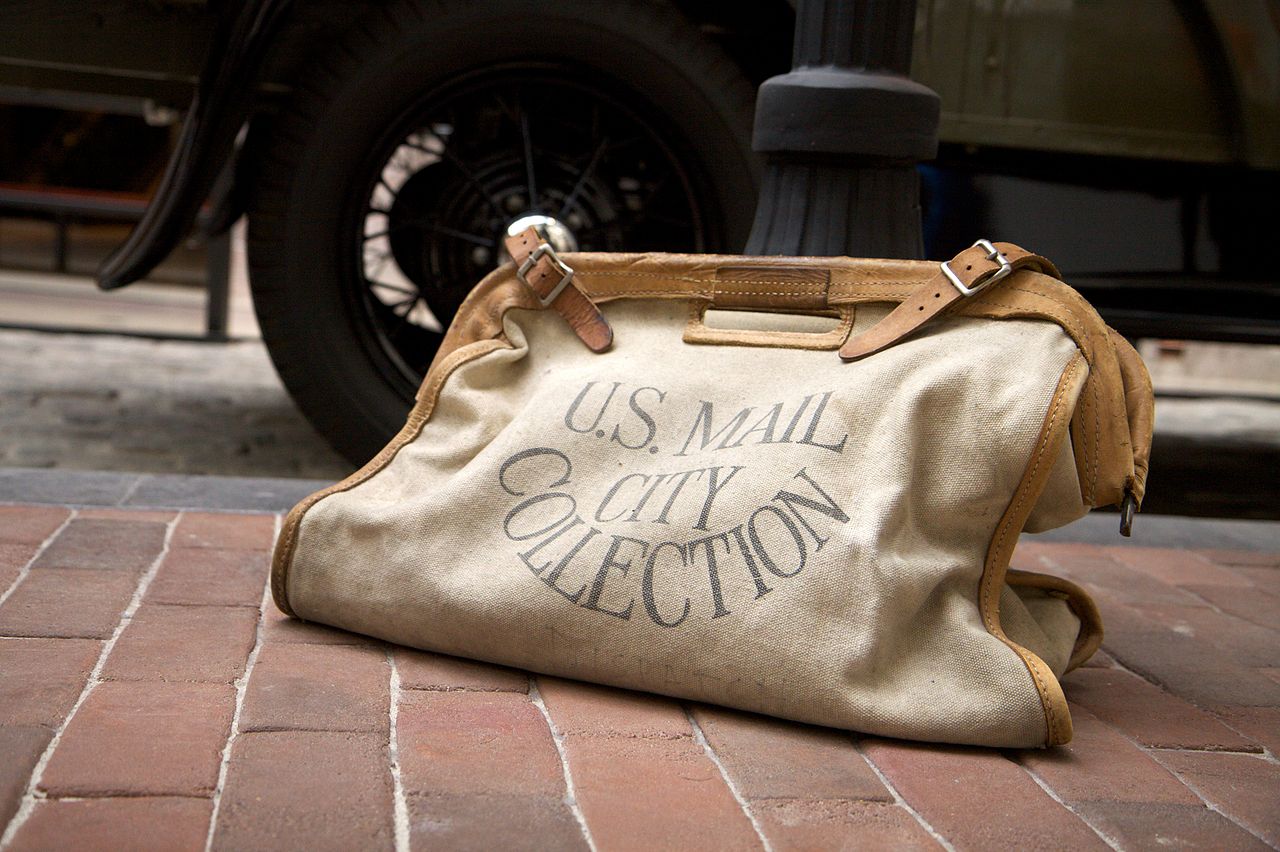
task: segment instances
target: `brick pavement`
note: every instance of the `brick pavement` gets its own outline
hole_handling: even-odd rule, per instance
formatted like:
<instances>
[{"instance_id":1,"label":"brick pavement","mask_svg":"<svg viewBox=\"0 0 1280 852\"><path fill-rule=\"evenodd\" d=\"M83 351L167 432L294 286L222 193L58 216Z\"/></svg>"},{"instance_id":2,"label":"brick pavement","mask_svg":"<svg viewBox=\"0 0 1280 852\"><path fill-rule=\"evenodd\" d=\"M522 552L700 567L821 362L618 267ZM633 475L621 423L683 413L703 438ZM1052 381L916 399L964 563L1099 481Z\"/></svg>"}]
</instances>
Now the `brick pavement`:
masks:
<instances>
[{"instance_id":1,"label":"brick pavement","mask_svg":"<svg viewBox=\"0 0 1280 852\"><path fill-rule=\"evenodd\" d=\"M1071 745L1051 750L1004 751L925 745L856 735L556 679L411 650L283 618L266 596L267 556L277 516L104 508L0 506L0 821L5 849L123 849L720 848L1267 848L1280 840L1280 552L1126 548L1026 541L1017 550L1015 565L1061 573L1083 583L1097 596L1109 630L1104 653L1065 680L1077 734Z\"/></svg>"}]
</instances>

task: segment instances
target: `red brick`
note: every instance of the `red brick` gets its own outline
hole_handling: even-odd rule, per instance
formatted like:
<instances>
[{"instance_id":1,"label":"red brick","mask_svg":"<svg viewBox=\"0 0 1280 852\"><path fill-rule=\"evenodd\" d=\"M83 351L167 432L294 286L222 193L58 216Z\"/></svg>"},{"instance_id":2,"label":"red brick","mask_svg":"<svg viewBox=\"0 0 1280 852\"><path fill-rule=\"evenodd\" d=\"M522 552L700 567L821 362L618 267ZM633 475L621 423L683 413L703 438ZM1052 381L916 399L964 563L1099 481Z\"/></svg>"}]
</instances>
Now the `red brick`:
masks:
<instances>
[{"instance_id":1,"label":"red brick","mask_svg":"<svg viewBox=\"0 0 1280 852\"><path fill-rule=\"evenodd\" d=\"M1225 612L1260 626L1274 630L1280 630L1280 596L1254 587L1245 588L1218 586L1188 585L1186 588Z\"/></svg>"},{"instance_id":2,"label":"red brick","mask_svg":"<svg viewBox=\"0 0 1280 852\"><path fill-rule=\"evenodd\" d=\"M1215 564L1202 555L1192 551L1166 548L1113 547L1108 550L1109 555L1123 564L1171 585L1203 584L1244 587L1252 585L1248 579L1224 567Z\"/></svg>"},{"instance_id":3,"label":"red brick","mask_svg":"<svg viewBox=\"0 0 1280 852\"><path fill-rule=\"evenodd\" d=\"M235 699L233 687L217 684L133 682L127 683L99 683L69 723L41 781L40 788L53 797L80 796L84 797L150 795L209 796L216 785L222 749L229 734Z\"/></svg>"},{"instance_id":4,"label":"red brick","mask_svg":"<svg viewBox=\"0 0 1280 852\"><path fill-rule=\"evenodd\" d=\"M1236 819L1273 845L1280 845L1280 764L1265 757L1237 754L1198 752L1166 752L1155 753L1157 758L1222 811Z\"/></svg>"},{"instance_id":5,"label":"red brick","mask_svg":"<svg viewBox=\"0 0 1280 852\"><path fill-rule=\"evenodd\" d=\"M76 702L100 654L101 642L73 639L32 639L0 638L0 725L57 727Z\"/></svg>"},{"instance_id":6,"label":"red brick","mask_svg":"<svg viewBox=\"0 0 1280 852\"><path fill-rule=\"evenodd\" d=\"M1035 541L1024 536L1016 544L1011 561L1012 566L1019 569L1040 572L1045 570L1044 556L1052 552L1056 546L1048 543Z\"/></svg>"},{"instance_id":7,"label":"red brick","mask_svg":"<svg viewBox=\"0 0 1280 852\"><path fill-rule=\"evenodd\" d=\"M569 736L565 745L577 799L594 841L599 849L699 849L759 849L760 841L749 820L705 751L691 739L623 738L588 736Z\"/></svg>"},{"instance_id":8,"label":"red brick","mask_svg":"<svg viewBox=\"0 0 1280 852\"><path fill-rule=\"evenodd\" d=\"M148 590L147 600L159 603L260 607L269 570L269 557L265 553L254 551L184 548L170 550Z\"/></svg>"},{"instance_id":9,"label":"red brick","mask_svg":"<svg viewBox=\"0 0 1280 852\"><path fill-rule=\"evenodd\" d=\"M112 635L135 591L138 581L134 575L121 572L65 569L57 571L41 571L29 573L12 595L0 608L0 636L70 637L75 638L106 638Z\"/></svg>"},{"instance_id":10,"label":"red brick","mask_svg":"<svg viewBox=\"0 0 1280 852\"><path fill-rule=\"evenodd\" d=\"M161 852L179 849L199 849L203 847L212 810L212 800L174 797L142 797L75 800L71 801L48 800L39 802L9 848L15 852L26 850L73 849L79 852L114 852L121 849Z\"/></svg>"},{"instance_id":11,"label":"red brick","mask_svg":"<svg viewBox=\"0 0 1280 852\"><path fill-rule=\"evenodd\" d=\"M49 537L70 515L70 510L55 507L0 506L0 542L39 544Z\"/></svg>"},{"instance_id":12,"label":"red brick","mask_svg":"<svg viewBox=\"0 0 1280 852\"><path fill-rule=\"evenodd\" d=\"M753 812L774 849L879 849L910 850L939 849L939 845L902 806L877 802L834 800L835 801L776 799L751 802Z\"/></svg>"},{"instance_id":13,"label":"red brick","mask_svg":"<svg viewBox=\"0 0 1280 852\"><path fill-rule=\"evenodd\" d=\"M399 756L405 792L414 795L438 794L558 797L564 794L563 769L549 729L540 711L522 694L493 692L481 693L416 691L404 694L398 711Z\"/></svg>"},{"instance_id":14,"label":"red brick","mask_svg":"<svg viewBox=\"0 0 1280 852\"><path fill-rule=\"evenodd\" d=\"M271 549L274 539L274 515L195 513L188 512L182 515L175 529L172 541L174 547L201 547L223 549L249 549L267 551Z\"/></svg>"},{"instance_id":15,"label":"red brick","mask_svg":"<svg viewBox=\"0 0 1280 852\"><path fill-rule=\"evenodd\" d=\"M1117 844L1120 849L1157 849L1166 848L1199 849L1266 850L1267 846L1229 820L1201 805L1187 805L1115 802L1090 802L1078 809L1084 818Z\"/></svg>"},{"instance_id":16,"label":"red brick","mask_svg":"<svg viewBox=\"0 0 1280 852\"><path fill-rule=\"evenodd\" d=\"M390 849L394 846L392 785L385 738L377 734L291 731L248 733L238 736L233 746L212 846L216 850L269 849L346 850Z\"/></svg>"},{"instance_id":17,"label":"red brick","mask_svg":"<svg viewBox=\"0 0 1280 852\"><path fill-rule=\"evenodd\" d=\"M1119 802L1140 802L1197 805L1199 799L1173 776L1132 742L1085 711L1077 710L1073 715L1074 736L1070 743L1053 749L1021 751L1018 759L1069 805L1096 800Z\"/></svg>"},{"instance_id":18,"label":"red brick","mask_svg":"<svg viewBox=\"0 0 1280 852\"><path fill-rule=\"evenodd\" d=\"M1198 598L1183 590L1123 564L1113 558L1110 552L1092 546L1070 547L1064 545L1055 547L1046 554L1047 572L1065 577L1085 586L1095 593L1105 591L1112 598L1125 604L1164 603L1188 605L1204 604Z\"/></svg>"},{"instance_id":19,"label":"red brick","mask_svg":"<svg viewBox=\"0 0 1280 852\"><path fill-rule=\"evenodd\" d=\"M174 606L144 603L137 611L113 648L102 673L103 679L128 681L135 680L190 681L230 683L240 676L256 639L257 611L239 607L203 606Z\"/></svg>"},{"instance_id":20,"label":"red brick","mask_svg":"<svg viewBox=\"0 0 1280 852\"><path fill-rule=\"evenodd\" d=\"M147 522L167 524L177 516L177 511L107 508L81 508L77 512L77 519L87 519L110 520L132 522Z\"/></svg>"},{"instance_id":21,"label":"red brick","mask_svg":"<svg viewBox=\"0 0 1280 852\"><path fill-rule=\"evenodd\" d=\"M0 725L0 826L4 826L19 808L35 766L54 733L47 728L34 726L14 726Z\"/></svg>"},{"instance_id":22,"label":"red brick","mask_svg":"<svg viewBox=\"0 0 1280 852\"><path fill-rule=\"evenodd\" d=\"M0 596L6 591L18 577L22 570L33 557L38 549L39 545L35 544L14 543L0 542Z\"/></svg>"},{"instance_id":23,"label":"red brick","mask_svg":"<svg viewBox=\"0 0 1280 852\"><path fill-rule=\"evenodd\" d=\"M1081 668L1114 668L1117 664L1115 660L1104 650L1098 648L1091 657L1082 664Z\"/></svg>"},{"instance_id":24,"label":"red brick","mask_svg":"<svg viewBox=\"0 0 1280 852\"><path fill-rule=\"evenodd\" d=\"M1218 564L1244 566L1280 567L1280 552L1274 552L1239 550L1201 550L1197 552Z\"/></svg>"},{"instance_id":25,"label":"red brick","mask_svg":"<svg viewBox=\"0 0 1280 852\"><path fill-rule=\"evenodd\" d=\"M141 573L153 563L163 548L167 525L153 522L129 522L117 520L77 519L71 521L33 563L33 569L54 569L67 568L122 571Z\"/></svg>"},{"instance_id":26,"label":"red brick","mask_svg":"<svg viewBox=\"0 0 1280 852\"><path fill-rule=\"evenodd\" d=\"M529 675L525 672L504 667L401 647L397 647L394 652L401 688L446 691L476 691L528 692Z\"/></svg>"},{"instance_id":27,"label":"red brick","mask_svg":"<svg viewBox=\"0 0 1280 852\"><path fill-rule=\"evenodd\" d=\"M1258 588L1273 596L1280 596L1280 570L1274 567L1232 566L1234 570L1249 578Z\"/></svg>"},{"instance_id":28,"label":"red brick","mask_svg":"<svg viewBox=\"0 0 1280 852\"><path fill-rule=\"evenodd\" d=\"M864 751L902 796L933 828L959 848L1021 848L1106 849L1106 845L1083 821L1049 797L1021 767L993 751L873 739L862 742Z\"/></svg>"},{"instance_id":29,"label":"red brick","mask_svg":"<svg viewBox=\"0 0 1280 852\"><path fill-rule=\"evenodd\" d=\"M1067 697L1073 705L1082 705L1101 719L1148 747L1235 750L1246 750L1254 747L1248 741L1209 714L1122 669L1080 669L1068 675L1063 684Z\"/></svg>"},{"instance_id":30,"label":"red brick","mask_svg":"<svg viewBox=\"0 0 1280 852\"><path fill-rule=\"evenodd\" d=\"M892 796L875 775L846 733L717 708L697 706L692 713L708 742L742 797L748 800L776 798L803 800L865 800L892 801Z\"/></svg>"},{"instance_id":31,"label":"red brick","mask_svg":"<svg viewBox=\"0 0 1280 852\"><path fill-rule=\"evenodd\" d=\"M550 715L558 731L564 735L590 735L608 737L690 738L693 734L691 725L681 705L669 699L646 694L549 677L539 677L537 683Z\"/></svg>"},{"instance_id":32,"label":"red brick","mask_svg":"<svg viewBox=\"0 0 1280 852\"><path fill-rule=\"evenodd\" d=\"M386 734L389 728L389 669L383 649L365 647L267 644L261 650L249 681L241 718L241 730L371 731Z\"/></svg>"},{"instance_id":33,"label":"red brick","mask_svg":"<svg viewBox=\"0 0 1280 852\"><path fill-rule=\"evenodd\" d=\"M1106 647L1124 666L1163 686L1169 691L1203 708L1210 709L1223 705L1246 706L1280 706L1280 685L1238 664L1230 653L1171 629L1133 609L1103 597L1103 614L1107 624Z\"/></svg>"},{"instance_id":34,"label":"red brick","mask_svg":"<svg viewBox=\"0 0 1280 852\"><path fill-rule=\"evenodd\" d=\"M1215 709L1215 714L1227 725L1275 754L1280 754L1280 707L1239 707L1223 706Z\"/></svg>"},{"instance_id":35,"label":"red brick","mask_svg":"<svg viewBox=\"0 0 1280 852\"><path fill-rule=\"evenodd\" d=\"M265 607L263 617L263 641L268 644L305 644L338 645L382 646L380 641L366 636L287 616L271 603Z\"/></svg>"},{"instance_id":36,"label":"red brick","mask_svg":"<svg viewBox=\"0 0 1280 852\"><path fill-rule=\"evenodd\" d=\"M1258 667L1270 665L1280 657L1280 634L1237 617L1202 606L1188 607L1157 604L1138 608L1143 614L1183 636L1190 637L1227 652L1236 664L1247 667Z\"/></svg>"},{"instance_id":37,"label":"red brick","mask_svg":"<svg viewBox=\"0 0 1280 852\"><path fill-rule=\"evenodd\" d=\"M411 849L519 849L580 850L588 848L581 828L561 797L524 795L444 795L412 796L408 799Z\"/></svg>"},{"instance_id":38,"label":"red brick","mask_svg":"<svg viewBox=\"0 0 1280 852\"><path fill-rule=\"evenodd\" d=\"M1112 561L1105 548L1099 545L1081 542L1046 542L1023 536L1016 545L1015 552L1029 552L1041 561L1041 565L1086 564L1097 563L1108 564Z\"/></svg>"}]
</instances>

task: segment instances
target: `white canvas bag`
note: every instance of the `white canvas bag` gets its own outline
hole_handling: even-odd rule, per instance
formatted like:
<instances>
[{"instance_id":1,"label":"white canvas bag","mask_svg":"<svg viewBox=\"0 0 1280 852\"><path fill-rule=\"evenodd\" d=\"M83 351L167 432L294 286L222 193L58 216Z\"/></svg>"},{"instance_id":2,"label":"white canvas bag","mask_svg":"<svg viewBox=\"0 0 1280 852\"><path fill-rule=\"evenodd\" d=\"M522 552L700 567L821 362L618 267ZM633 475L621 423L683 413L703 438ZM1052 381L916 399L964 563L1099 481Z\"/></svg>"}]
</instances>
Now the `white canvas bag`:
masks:
<instances>
[{"instance_id":1,"label":"white canvas bag","mask_svg":"<svg viewBox=\"0 0 1280 852\"><path fill-rule=\"evenodd\" d=\"M1096 607L1081 589L1059 578L1008 569L1018 534L1068 524L1096 506L1123 505L1126 524L1143 497L1152 422L1151 382L1137 355L1044 260L1009 245L982 243L946 264L891 260L616 254L557 255L530 230L511 245L515 260L481 281L462 306L423 384L404 428L376 458L349 478L306 499L289 514L276 547L272 582L275 601L290 615L434 651L882 735L1006 747L1064 743L1071 738L1070 716L1057 679L1096 650L1102 631Z\"/></svg>"}]
</instances>

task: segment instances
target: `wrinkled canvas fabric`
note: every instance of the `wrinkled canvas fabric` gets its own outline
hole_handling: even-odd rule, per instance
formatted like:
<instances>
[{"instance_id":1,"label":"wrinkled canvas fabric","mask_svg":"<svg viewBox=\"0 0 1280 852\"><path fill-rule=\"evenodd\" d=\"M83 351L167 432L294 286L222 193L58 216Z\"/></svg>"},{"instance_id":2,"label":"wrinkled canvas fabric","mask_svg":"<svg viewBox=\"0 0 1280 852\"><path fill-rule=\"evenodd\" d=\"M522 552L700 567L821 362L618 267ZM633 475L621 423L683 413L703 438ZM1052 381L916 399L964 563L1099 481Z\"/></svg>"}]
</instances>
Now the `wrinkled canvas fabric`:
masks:
<instances>
[{"instance_id":1,"label":"wrinkled canvas fabric","mask_svg":"<svg viewBox=\"0 0 1280 852\"><path fill-rule=\"evenodd\" d=\"M552 311L510 310L503 320L506 344L463 363L446 378L426 424L373 475L313 503L290 531L276 594L299 617L430 650L882 735L1009 747L1060 741L1048 702L1063 703L1054 677L1067 669L1082 632L1080 593L1031 578L996 589L999 638L977 598L994 537L1044 441L1051 408L1065 408L1051 428L1062 432L1088 370L1072 340L1054 322L950 317L871 358L845 365L832 352L756 345L691 345L682 340L689 314L685 301L621 300L604 306L616 343L606 354L590 353ZM1086 513L1069 439L1037 471L1029 529L1057 527ZM853 316L855 334L886 315L883 306L859 306ZM1022 652L1044 661L1039 675ZM749 326L768 336L768 318Z\"/></svg>"}]
</instances>

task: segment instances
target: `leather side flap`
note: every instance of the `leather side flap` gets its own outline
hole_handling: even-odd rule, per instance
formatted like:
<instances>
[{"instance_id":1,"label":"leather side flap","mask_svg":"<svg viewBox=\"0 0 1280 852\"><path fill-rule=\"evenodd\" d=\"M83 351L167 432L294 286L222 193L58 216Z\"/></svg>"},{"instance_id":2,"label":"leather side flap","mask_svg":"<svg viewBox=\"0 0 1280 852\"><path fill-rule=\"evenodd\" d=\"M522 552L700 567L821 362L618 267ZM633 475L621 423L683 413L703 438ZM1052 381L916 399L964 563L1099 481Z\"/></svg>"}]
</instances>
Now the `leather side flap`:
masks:
<instances>
[{"instance_id":1,"label":"leather side flap","mask_svg":"<svg viewBox=\"0 0 1280 852\"><path fill-rule=\"evenodd\" d=\"M1133 456L1133 480L1131 484L1132 493L1140 505L1145 492L1154 425L1154 394L1149 372L1136 350L1124 337L1112 329L1108 329L1117 357L1124 388L1126 410Z\"/></svg>"}]
</instances>

